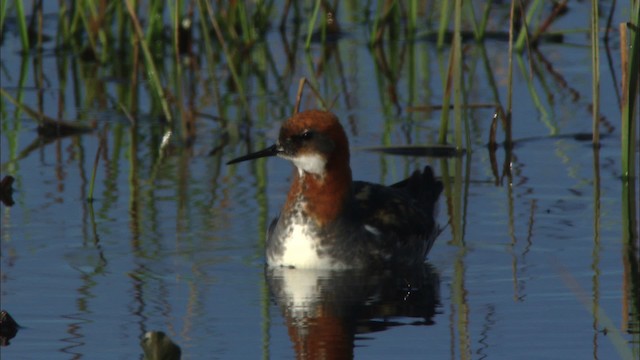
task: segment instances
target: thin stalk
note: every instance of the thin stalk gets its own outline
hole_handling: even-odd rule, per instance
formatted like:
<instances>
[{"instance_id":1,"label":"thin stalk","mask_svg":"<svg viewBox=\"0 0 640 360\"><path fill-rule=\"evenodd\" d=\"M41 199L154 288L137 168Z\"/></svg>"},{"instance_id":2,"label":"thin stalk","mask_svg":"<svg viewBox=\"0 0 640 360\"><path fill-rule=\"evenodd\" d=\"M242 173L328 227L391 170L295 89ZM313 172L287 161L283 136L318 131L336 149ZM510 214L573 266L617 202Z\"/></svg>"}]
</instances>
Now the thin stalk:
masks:
<instances>
[{"instance_id":1,"label":"thin stalk","mask_svg":"<svg viewBox=\"0 0 640 360\"><path fill-rule=\"evenodd\" d=\"M454 119L455 123L454 134L456 146L458 150L462 148L462 70L461 29L462 5L462 0L456 0L455 4L454 17L453 60L453 73L454 109Z\"/></svg>"},{"instance_id":2,"label":"thin stalk","mask_svg":"<svg viewBox=\"0 0 640 360\"><path fill-rule=\"evenodd\" d=\"M631 24L620 24L620 38L622 69L622 84L623 88L622 105L622 126L621 130L622 142L622 161L623 179L630 180L636 177L636 150L637 120L636 118L638 110L636 107L639 101L638 84L640 81L640 56L638 51L631 51L629 59L629 49L640 49L640 37L637 30L640 25L640 2L636 1L632 13L636 17L631 19ZM628 34L627 33L627 27L631 28ZM628 35L630 38L627 43Z\"/></svg>"},{"instance_id":3,"label":"thin stalk","mask_svg":"<svg viewBox=\"0 0 640 360\"><path fill-rule=\"evenodd\" d=\"M80 16L85 28L85 32L89 41L90 47L94 54L98 54L96 41L94 32L92 31L92 27L89 21L88 16L82 7L86 6L90 9L92 7L84 2L80 2L76 5L80 8Z\"/></svg>"},{"instance_id":4,"label":"thin stalk","mask_svg":"<svg viewBox=\"0 0 640 360\"><path fill-rule=\"evenodd\" d=\"M441 7L440 18L440 22L439 20L440 25L438 30L437 47L438 49L442 49L444 45L445 39L449 21L449 0L440 2Z\"/></svg>"},{"instance_id":5,"label":"thin stalk","mask_svg":"<svg viewBox=\"0 0 640 360\"><path fill-rule=\"evenodd\" d=\"M43 11L42 2L38 2L34 7L34 11L32 16L35 16L35 20L37 24L36 41L37 46L36 47L39 51L42 50L43 36L42 38L43 32Z\"/></svg>"},{"instance_id":6,"label":"thin stalk","mask_svg":"<svg viewBox=\"0 0 640 360\"><path fill-rule=\"evenodd\" d=\"M62 46L62 44L67 42L69 35L69 20L67 15L68 11L66 3L62 2L60 5L58 12L58 28L56 32L56 47L58 48Z\"/></svg>"},{"instance_id":7,"label":"thin stalk","mask_svg":"<svg viewBox=\"0 0 640 360\"><path fill-rule=\"evenodd\" d=\"M370 38L370 45L374 45L378 42L382 35L381 33L382 31L380 23L381 22L384 5L384 1L378 1L377 12L378 16L375 16L373 25Z\"/></svg>"},{"instance_id":8,"label":"thin stalk","mask_svg":"<svg viewBox=\"0 0 640 360\"><path fill-rule=\"evenodd\" d=\"M108 37L105 31L105 26L101 26L101 27L97 29L97 36L100 41L101 47L101 58L102 62L106 62L108 54L110 53ZM91 20L95 23L99 21L104 25L104 18L106 15L102 12L109 12L104 9L97 10L95 2L89 1L86 4L91 14ZM87 34L93 29L90 27L87 28ZM98 45L94 41L94 46ZM95 47L93 51L98 51ZM114 4L115 2L110 3Z\"/></svg>"},{"instance_id":9,"label":"thin stalk","mask_svg":"<svg viewBox=\"0 0 640 360\"><path fill-rule=\"evenodd\" d=\"M8 0L0 0L0 36L2 36L1 34L3 33L4 27L4 21L6 17L7 12L7 8Z\"/></svg>"},{"instance_id":10,"label":"thin stalk","mask_svg":"<svg viewBox=\"0 0 640 360\"><path fill-rule=\"evenodd\" d=\"M180 17L183 6L182 0L179 0L174 3L175 8L170 7L170 13L172 14L173 32L173 49L175 70L173 73L175 76L174 82L175 96L177 100L178 115L180 120L182 140L186 143L188 143L190 138L189 123L193 118L191 112L186 111L184 102L183 81L183 67L181 62L179 46L180 48L178 32L181 25L180 22Z\"/></svg>"},{"instance_id":11,"label":"thin stalk","mask_svg":"<svg viewBox=\"0 0 640 360\"><path fill-rule=\"evenodd\" d=\"M178 0L173 4L176 7L173 7L171 2L169 5L169 10L171 15L172 29L172 37L173 53L176 63L180 63L180 53L179 49L180 45L178 33L181 25L180 22L180 17L182 9L182 0Z\"/></svg>"},{"instance_id":12,"label":"thin stalk","mask_svg":"<svg viewBox=\"0 0 640 360\"><path fill-rule=\"evenodd\" d=\"M531 98L535 106L539 112L541 121L549 128L551 135L557 135L559 131L557 123L551 121L552 117L549 116L549 112L542 102L541 98L538 93L537 87L535 86L533 76L527 76L527 70L525 65L525 61L522 54L518 54L516 59L520 70L526 80L527 84L527 88L530 92Z\"/></svg>"},{"instance_id":13,"label":"thin stalk","mask_svg":"<svg viewBox=\"0 0 640 360\"><path fill-rule=\"evenodd\" d=\"M417 26L418 8L418 1L416 0L411 0L409 6L410 6L409 13L409 23L408 25L409 39L414 39Z\"/></svg>"},{"instance_id":14,"label":"thin stalk","mask_svg":"<svg viewBox=\"0 0 640 360\"><path fill-rule=\"evenodd\" d=\"M74 39L74 43L77 43L81 33L79 27L82 22L82 8L81 4L77 3L78 2L74 2L70 5L71 7L72 17L70 22L68 34L70 35L70 37L75 35ZM70 39L65 39L68 41Z\"/></svg>"},{"instance_id":15,"label":"thin stalk","mask_svg":"<svg viewBox=\"0 0 640 360\"><path fill-rule=\"evenodd\" d=\"M465 1L465 6L466 12L472 27L474 33L474 37L476 40L480 40L479 36L480 33L479 26L475 17L475 10L474 10L472 2L468 1L466 3Z\"/></svg>"},{"instance_id":16,"label":"thin stalk","mask_svg":"<svg viewBox=\"0 0 640 360\"><path fill-rule=\"evenodd\" d=\"M20 30L20 36L23 49L26 53L30 48L28 30L28 28L25 14L24 12L23 1L15 1L16 7L18 25Z\"/></svg>"},{"instance_id":17,"label":"thin stalk","mask_svg":"<svg viewBox=\"0 0 640 360\"><path fill-rule=\"evenodd\" d=\"M635 181L623 181L621 195L622 213L622 255L623 273L622 302L621 307L624 314L628 314L622 320L620 330L626 333L633 333L634 328L636 331L636 344L639 335L637 331L638 327L637 319L640 318L640 304L636 289L637 280L638 248L637 244L638 236L638 218L637 214L638 204L638 198Z\"/></svg>"},{"instance_id":18,"label":"thin stalk","mask_svg":"<svg viewBox=\"0 0 640 360\"><path fill-rule=\"evenodd\" d=\"M446 144L446 138L448 130L450 99L452 84L453 80L452 78L454 50L453 52L453 48L450 52L449 60L448 64L449 64L445 81L445 88L442 105L441 119L439 132L439 136L438 140L439 144Z\"/></svg>"},{"instance_id":19,"label":"thin stalk","mask_svg":"<svg viewBox=\"0 0 640 360\"><path fill-rule=\"evenodd\" d=\"M149 7L148 26L148 30L145 39L147 43L153 43L157 36L162 32L163 24L162 20L162 16L164 1L155 0L151 0ZM127 0L127 5L129 8L129 2L132 0Z\"/></svg>"},{"instance_id":20,"label":"thin stalk","mask_svg":"<svg viewBox=\"0 0 640 360\"><path fill-rule=\"evenodd\" d=\"M310 48L311 40L313 32L319 11L322 1L323 0L316 0L316 3L309 23L305 45L305 49L309 49Z\"/></svg>"},{"instance_id":21,"label":"thin stalk","mask_svg":"<svg viewBox=\"0 0 640 360\"><path fill-rule=\"evenodd\" d=\"M487 26L492 7L492 2L490 1L486 3L480 25L479 26L479 31L477 34L477 39L480 40L484 39L485 33Z\"/></svg>"},{"instance_id":22,"label":"thin stalk","mask_svg":"<svg viewBox=\"0 0 640 360\"><path fill-rule=\"evenodd\" d=\"M210 2L204 1L207 11L210 20L216 34L216 36L221 45L224 54L227 61L228 66L231 73L234 84L238 90L238 93L243 104L247 106L246 96L245 98L243 87L229 51L226 43L217 20L213 12Z\"/></svg>"},{"instance_id":23,"label":"thin stalk","mask_svg":"<svg viewBox=\"0 0 640 360\"><path fill-rule=\"evenodd\" d=\"M513 84L513 55L514 43L513 41L515 28L514 30L515 2L518 0L511 0L510 16L509 35L508 60L507 91L507 103L505 117L505 124L504 128L506 140L506 146L510 149L512 145L512 126L511 122L512 112Z\"/></svg>"},{"instance_id":24,"label":"thin stalk","mask_svg":"<svg viewBox=\"0 0 640 360\"><path fill-rule=\"evenodd\" d=\"M301 77L299 81L299 84L296 97L296 100L293 111L293 115L297 114L299 111L299 109L302 97L304 86L307 81L305 77Z\"/></svg>"},{"instance_id":25,"label":"thin stalk","mask_svg":"<svg viewBox=\"0 0 640 360\"><path fill-rule=\"evenodd\" d=\"M243 37L245 44L252 42L255 37L255 31L253 26L249 23L245 2L239 0L237 8L236 6L240 20L240 22L242 29Z\"/></svg>"},{"instance_id":26,"label":"thin stalk","mask_svg":"<svg viewBox=\"0 0 640 360\"><path fill-rule=\"evenodd\" d=\"M592 141L594 146L599 146L600 137L599 132L600 106L600 72L599 49L599 29L598 18L599 20L598 0L592 0L591 13L591 47L592 69L592 85L593 107L592 111L593 119Z\"/></svg>"},{"instance_id":27,"label":"thin stalk","mask_svg":"<svg viewBox=\"0 0 640 360\"><path fill-rule=\"evenodd\" d=\"M542 0L535 0L531 5L528 10L526 14L522 19L522 26L515 45L515 49L519 52L523 51L528 40L528 24L530 24L534 16L538 9L542 4Z\"/></svg>"},{"instance_id":28,"label":"thin stalk","mask_svg":"<svg viewBox=\"0 0 640 360\"><path fill-rule=\"evenodd\" d=\"M161 104L165 117L170 124L174 121L160 80L159 75L154 62L153 57L146 41L140 24L134 10L132 0L126 0L127 9L129 12L135 32L143 51L144 56L146 61L147 73L150 79L151 84Z\"/></svg>"}]
</instances>

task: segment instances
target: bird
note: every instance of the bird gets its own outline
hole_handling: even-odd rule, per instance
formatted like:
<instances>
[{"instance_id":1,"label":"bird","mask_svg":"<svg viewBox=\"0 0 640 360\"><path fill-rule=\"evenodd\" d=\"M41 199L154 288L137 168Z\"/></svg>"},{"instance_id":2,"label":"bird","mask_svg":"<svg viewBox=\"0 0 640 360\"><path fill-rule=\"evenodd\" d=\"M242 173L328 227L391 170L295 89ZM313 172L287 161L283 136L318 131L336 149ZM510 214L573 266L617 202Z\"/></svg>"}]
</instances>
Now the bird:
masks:
<instances>
[{"instance_id":1,"label":"bird","mask_svg":"<svg viewBox=\"0 0 640 360\"><path fill-rule=\"evenodd\" d=\"M408 267L423 263L440 231L436 220L437 202L443 188L442 182L436 179L432 169L428 165L421 171L415 170L410 177L390 186L361 181L353 181L348 138L336 115L331 112L322 110L308 110L294 114L282 123L277 142L270 147L227 161L228 165L259 158L276 156L291 161L295 167L291 184L285 202L279 215L273 220L268 229L266 243L266 266L314 269L336 269L388 268Z\"/></svg>"}]
</instances>

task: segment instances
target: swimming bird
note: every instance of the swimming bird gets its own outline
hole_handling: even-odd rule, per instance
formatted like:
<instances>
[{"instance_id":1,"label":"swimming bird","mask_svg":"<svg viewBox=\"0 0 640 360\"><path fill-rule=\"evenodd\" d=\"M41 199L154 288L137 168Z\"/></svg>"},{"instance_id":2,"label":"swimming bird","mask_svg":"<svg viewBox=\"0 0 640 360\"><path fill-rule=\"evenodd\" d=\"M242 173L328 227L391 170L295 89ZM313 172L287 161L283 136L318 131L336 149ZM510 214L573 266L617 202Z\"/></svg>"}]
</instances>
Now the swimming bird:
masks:
<instances>
[{"instance_id":1,"label":"swimming bird","mask_svg":"<svg viewBox=\"0 0 640 360\"><path fill-rule=\"evenodd\" d=\"M442 189L442 183L435 178L431 168L427 165L422 172L416 170L409 178L389 186L352 180L349 145L345 132L337 117L331 111L309 110L294 115L282 123L277 143L262 150L231 160L226 164L232 164L264 157L276 156L291 161L296 167L286 201L279 216L272 222L268 230L266 245L266 260L268 265L299 268L338 269L377 267L404 267L423 263L439 232L439 227L435 220L436 204Z\"/></svg>"}]
</instances>

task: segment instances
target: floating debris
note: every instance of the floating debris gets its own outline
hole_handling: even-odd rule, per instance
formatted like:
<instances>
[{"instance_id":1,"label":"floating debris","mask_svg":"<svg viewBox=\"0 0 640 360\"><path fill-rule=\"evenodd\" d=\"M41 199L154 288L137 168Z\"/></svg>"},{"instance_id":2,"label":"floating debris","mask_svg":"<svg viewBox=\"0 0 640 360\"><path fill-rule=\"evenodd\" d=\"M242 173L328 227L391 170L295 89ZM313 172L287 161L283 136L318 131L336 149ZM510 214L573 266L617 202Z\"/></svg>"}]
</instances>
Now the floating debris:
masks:
<instances>
[{"instance_id":1,"label":"floating debris","mask_svg":"<svg viewBox=\"0 0 640 360\"><path fill-rule=\"evenodd\" d=\"M10 315L6 310L0 310L0 346L7 346L10 344L10 340L15 337L20 327L14 319ZM4 184L4 178L3 181Z\"/></svg>"},{"instance_id":2,"label":"floating debris","mask_svg":"<svg viewBox=\"0 0 640 360\"><path fill-rule=\"evenodd\" d=\"M144 360L179 360L181 357L181 348L172 341L164 332L158 331L150 331L145 334L141 343L144 353Z\"/></svg>"},{"instance_id":3,"label":"floating debris","mask_svg":"<svg viewBox=\"0 0 640 360\"><path fill-rule=\"evenodd\" d=\"M6 206L11 206L15 203L12 197L13 191L12 185L15 180L12 176L8 175L4 176L0 182L0 201Z\"/></svg>"},{"instance_id":4,"label":"floating debris","mask_svg":"<svg viewBox=\"0 0 640 360\"><path fill-rule=\"evenodd\" d=\"M379 152L392 155L413 156L443 157L456 157L464 155L466 149L458 149L457 147L448 145L411 145L407 146L394 146L372 147L368 147L360 148L360 150Z\"/></svg>"}]
</instances>

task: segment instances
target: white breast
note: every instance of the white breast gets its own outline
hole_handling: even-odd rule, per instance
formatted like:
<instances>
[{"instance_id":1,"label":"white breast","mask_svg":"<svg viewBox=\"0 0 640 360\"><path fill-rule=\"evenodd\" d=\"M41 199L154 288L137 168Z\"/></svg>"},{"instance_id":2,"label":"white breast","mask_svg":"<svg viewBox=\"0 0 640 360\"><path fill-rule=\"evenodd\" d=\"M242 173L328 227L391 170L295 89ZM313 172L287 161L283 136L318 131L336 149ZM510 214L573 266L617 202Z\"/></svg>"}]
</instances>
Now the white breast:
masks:
<instances>
[{"instance_id":1,"label":"white breast","mask_svg":"<svg viewBox=\"0 0 640 360\"><path fill-rule=\"evenodd\" d=\"M313 236L313 232L303 223L294 221L290 226L291 231L283 232L290 235L280 240L282 241L284 250L281 256L268 256L267 261L270 266L279 266L300 268L313 269L338 269L345 268L344 264L332 262L328 255L320 256L318 254L319 239Z\"/></svg>"}]
</instances>

